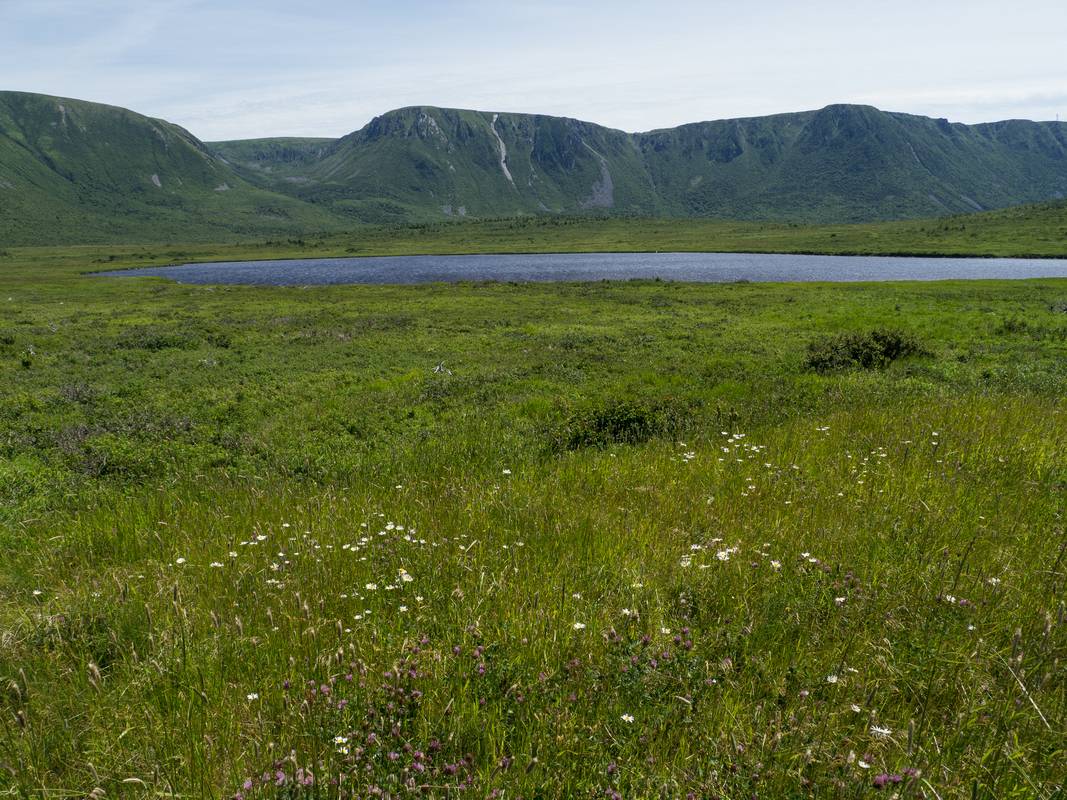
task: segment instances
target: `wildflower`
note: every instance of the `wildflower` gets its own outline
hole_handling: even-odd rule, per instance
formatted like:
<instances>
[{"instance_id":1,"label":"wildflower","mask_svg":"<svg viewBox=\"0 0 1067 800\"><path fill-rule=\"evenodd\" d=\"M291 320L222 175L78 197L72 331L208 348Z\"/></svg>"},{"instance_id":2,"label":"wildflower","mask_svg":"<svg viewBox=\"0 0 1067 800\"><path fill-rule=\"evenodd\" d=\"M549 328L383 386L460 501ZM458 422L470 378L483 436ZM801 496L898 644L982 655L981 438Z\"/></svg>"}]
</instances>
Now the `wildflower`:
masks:
<instances>
[{"instance_id":1,"label":"wildflower","mask_svg":"<svg viewBox=\"0 0 1067 800\"><path fill-rule=\"evenodd\" d=\"M826 676L826 682L830 684L837 684L839 679L836 674L831 674Z\"/></svg>"},{"instance_id":2,"label":"wildflower","mask_svg":"<svg viewBox=\"0 0 1067 800\"><path fill-rule=\"evenodd\" d=\"M862 769L870 769L871 765L867 762L862 759L858 761L858 766Z\"/></svg>"},{"instance_id":3,"label":"wildflower","mask_svg":"<svg viewBox=\"0 0 1067 800\"><path fill-rule=\"evenodd\" d=\"M875 776L872 781L873 787L880 789L890 784L898 784L902 782L903 778L901 775L882 773Z\"/></svg>"},{"instance_id":4,"label":"wildflower","mask_svg":"<svg viewBox=\"0 0 1067 800\"><path fill-rule=\"evenodd\" d=\"M584 630L587 626L581 622L575 622L573 625L573 629L577 631Z\"/></svg>"},{"instance_id":5,"label":"wildflower","mask_svg":"<svg viewBox=\"0 0 1067 800\"><path fill-rule=\"evenodd\" d=\"M415 579L403 568L400 568L399 571L400 580L403 582L411 582Z\"/></svg>"},{"instance_id":6,"label":"wildflower","mask_svg":"<svg viewBox=\"0 0 1067 800\"><path fill-rule=\"evenodd\" d=\"M35 597L39 597L43 594L42 590L37 589L33 590L32 595Z\"/></svg>"},{"instance_id":7,"label":"wildflower","mask_svg":"<svg viewBox=\"0 0 1067 800\"><path fill-rule=\"evenodd\" d=\"M622 616L627 617L632 617L635 613L634 611L628 608L623 608L621 611Z\"/></svg>"},{"instance_id":8,"label":"wildflower","mask_svg":"<svg viewBox=\"0 0 1067 800\"><path fill-rule=\"evenodd\" d=\"M851 710L855 713L859 713L863 710L860 706L856 704L852 704L851 706Z\"/></svg>"},{"instance_id":9,"label":"wildflower","mask_svg":"<svg viewBox=\"0 0 1067 800\"><path fill-rule=\"evenodd\" d=\"M340 745L346 744L348 742L348 738L342 735L338 735L333 740L335 744Z\"/></svg>"},{"instance_id":10,"label":"wildflower","mask_svg":"<svg viewBox=\"0 0 1067 800\"><path fill-rule=\"evenodd\" d=\"M664 635L670 635L671 631L669 628L665 627L661 627L660 632Z\"/></svg>"},{"instance_id":11,"label":"wildflower","mask_svg":"<svg viewBox=\"0 0 1067 800\"><path fill-rule=\"evenodd\" d=\"M212 568L220 568L224 565L221 563L216 561L212 561L209 566Z\"/></svg>"},{"instance_id":12,"label":"wildflower","mask_svg":"<svg viewBox=\"0 0 1067 800\"><path fill-rule=\"evenodd\" d=\"M621 714L621 720L628 723L633 723L635 718L630 714Z\"/></svg>"},{"instance_id":13,"label":"wildflower","mask_svg":"<svg viewBox=\"0 0 1067 800\"><path fill-rule=\"evenodd\" d=\"M511 475L512 473L513 472L509 469L504 468L503 473L505 475Z\"/></svg>"},{"instance_id":14,"label":"wildflower","mask_svg":"<svg viewBox=\"0 0 1067 800\"><path fill-rule=\"evenodd\" d=\"M378 587L376 583L369 583L365 584L365 589L369 591L373 591L377 590Z\"/></svg>"},{"instance_id":15,"label":"wildflower","mask_svg":"<svg viewBox=\"0 0 1067 800\"><path fill-rule=\"evenodd\" d=\"M259 699L258 693L253 692L246 695L246 699L251 702Z\"/></svg>"},{"instance_id":16,"label":"wildflower","mask_svg":"<svg viewBox=\"0 0 1067 800\"><path fill-rule=\"evenodd\" d=\"M781 562L777 560L771 560L770 564L773 570L777 571L781 569Z\"/></svg>"},{"instance_id":17,"label":"wildflower","mask_svg":"<svg viewBox=\"0 0 1067 800\"><path fill-rule=\"evenodd\" d=\"M847 599L846 597L835 597L834 602L837 607L840 607L844 605Z\"/></svg>"},{"instance_id":18,"label":"wildflower","mask_svg":"<svg viewBox=\"0 0 1067 800\"><path fill-rule=\"evenodd\" d=\"M406 605L402 605L398 607L398 610L402 613L406 612L408 611L408 607Z\"/></svg>"},{"instance_id":19,"label":"wildflower","mask_svg":"<svg viewBox=\"0 0 1067 800\"><path fill-rule=\"evenodd\" d=\"M887 738L892 734L892 730L888 728L872 725L870 729L871 734L879 738Z\"/></svg>"},{"instance_id":20,"label":"wildflower","mask_svg":"<svg viewBox=\"0 0 1067 800\"><path fill-rule=\"evenodd\" d=\"M179 565L182 565L186 563L186 559L184 557L181 557L177 558L175 563Z\"/></svg>"}]
</instances>

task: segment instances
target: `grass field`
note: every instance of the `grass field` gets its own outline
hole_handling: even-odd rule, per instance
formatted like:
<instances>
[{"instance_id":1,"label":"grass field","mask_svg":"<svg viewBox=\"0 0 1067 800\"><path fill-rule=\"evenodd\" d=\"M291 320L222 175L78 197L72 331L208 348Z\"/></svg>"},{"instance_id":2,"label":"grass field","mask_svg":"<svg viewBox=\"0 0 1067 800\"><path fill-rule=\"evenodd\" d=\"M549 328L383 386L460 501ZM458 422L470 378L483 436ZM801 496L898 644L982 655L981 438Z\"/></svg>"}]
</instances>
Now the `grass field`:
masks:
<instances>
[{"instance_id":1,"label":"grass field","mask_svg":"<svg viewBox=\"0 0 1067 800\"><path fill-rule=\"evenodd\" d=\"M507 798L1062 797L1067 770L1067 537L1067 281L809 285L631 283L277 288L182 286L157 280L84 277L87 270L183 260L293 254L588 249L820 249L831 229L753 233L752 226L601 223L498 223L380 231L360 238L220 246L11 249L0 257L0 797L502 797ZM994 216L976 246L967 231L942 230L942 252L1064 254L1055 226L1029 238ZM867 228L842 228L834 247L872 248ZM895 242L935 250L913 222Z\"/></svg>"},{"instance_id":2,"label":"grass field","mask_svg":"<svg viewBox=\"0 0 1067 800\"><path fill-rule=\"evenodd\" d=\"M625 219L550 216L392 226L354 226L347 234L303 234L262 239L238 236L224 243L192 240L183 244L122 244L55 247L0 247L0 270L31 269L36 264L53 268L59 263L84 272L105 266L163 264L193 260L241 260L307 256L348 256L468 253L705 251L889 255L1067 257L1067 201L928 220L822 226L713 220Z\"/></svg>"}]
</instances>

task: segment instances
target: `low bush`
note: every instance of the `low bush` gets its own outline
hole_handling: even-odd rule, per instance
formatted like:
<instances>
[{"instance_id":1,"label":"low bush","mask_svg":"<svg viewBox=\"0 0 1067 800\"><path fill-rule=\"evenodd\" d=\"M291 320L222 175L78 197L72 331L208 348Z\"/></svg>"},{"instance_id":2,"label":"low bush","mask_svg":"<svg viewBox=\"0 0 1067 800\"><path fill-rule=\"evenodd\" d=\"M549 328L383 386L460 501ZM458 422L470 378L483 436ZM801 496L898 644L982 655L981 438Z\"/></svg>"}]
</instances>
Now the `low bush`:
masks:
<instances>
[{"instance_id":1,"label":"low bush","mask_svg":"<svg viewBox=\"0 0 1067 800\"><path fill-rule=\"evenodd\" d=\"M905 331L894 329L878 329L867 332L846 332L823 337L809 343L805 363L807 368L819 373L827 373L840 370L855 369L880 369L897 360L912 355L921 355L929 353L916 336Z\"/></svg>"},{"instance_id":2,"label":"low bush","mask_svg":"<svg viewBox=\"0 0 1067 800\"><path fill-rule=\"evenodd\" d=\"M1050 340L1054 341L1067 339L1067 327L1034 323L1020 317L1012 317L1002 320L995 330L996 334L1001 336L1024 335L1036 341Z\"/></svg>"},{"instance_id":3,"label":"low bush","mask_svg":"<svg viewBox=\"0 0 1067 800\"><path fill-rule=\"evenodd\" d=\"M168 349L180 349L184 350L196 348L199 343L196 337L187 331L166 331L150 327L131 327L121 333L116 342L116 347L120 349L135 350L158 351Z\"/></svg>"},{"instance_id":4,"label":"low bush","mask_svg":"<svg viewBox=\"0 0 1067 800\"><path fill-rule=\"evenodd\" d=\"M675 437L687 428L691 420L691 409L688 404L673 398L600 398L575 405L566 410L560 423L553 431L550 438L556 450L574 450L589 447L600 447L612 444L638 444L660 437Z\"/></svg>"}]
</instances>

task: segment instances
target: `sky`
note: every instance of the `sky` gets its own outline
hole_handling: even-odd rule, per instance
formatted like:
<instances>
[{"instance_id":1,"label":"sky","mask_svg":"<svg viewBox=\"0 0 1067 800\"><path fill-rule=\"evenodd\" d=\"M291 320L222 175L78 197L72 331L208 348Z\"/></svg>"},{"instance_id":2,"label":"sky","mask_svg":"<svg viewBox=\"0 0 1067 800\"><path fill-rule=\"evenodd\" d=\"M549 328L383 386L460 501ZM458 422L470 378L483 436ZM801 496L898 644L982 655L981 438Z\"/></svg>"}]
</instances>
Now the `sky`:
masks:
<instances>
[{"instance_id":1,"label":"sky","mask_svg":"<svg viewBox=\"0 0 1067 800\"><path fill-rule=\"evenodd\" d=\"M1012 118L1067 119L1067 0L894 0L729 0L643 0L530 0L524 2L473 0L314 0L0 0L0 89L39 92L118 105L180 124L204 140L283 136L339 136L359 128L379 113L412 104L565 115L631 131L643 131L697 121L812 109L832 103L860 103L969 123Z\"/></svg>"}]
</instances>

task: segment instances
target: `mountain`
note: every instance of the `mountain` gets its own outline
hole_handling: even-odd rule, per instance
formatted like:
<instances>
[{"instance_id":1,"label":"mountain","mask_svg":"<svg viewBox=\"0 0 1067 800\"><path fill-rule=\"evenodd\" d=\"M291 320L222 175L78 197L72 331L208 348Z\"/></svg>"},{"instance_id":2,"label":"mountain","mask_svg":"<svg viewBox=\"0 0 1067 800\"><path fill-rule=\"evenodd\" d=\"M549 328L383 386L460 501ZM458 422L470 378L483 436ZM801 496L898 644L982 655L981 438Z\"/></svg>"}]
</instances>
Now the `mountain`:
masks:
<instances>
[{"instance_id":1,"label":"mountain","mask_svg":"<svg viewBox=\"0 0 1067 800\"><path fill-rule=\"evenodd\" d=\"M580 214L848 222L916 218L991 209L1067 197L1067 123L1011 121L971 126L855 105L835 105L816 111L692 124L635 135L577 120L529 114L492 113L421 106L390 111L341 139L280 138L204 143L180 127L114 107L40 95L0 91L0 243L199 239L329 232L360 224L521 215Z\"/></svg>"},{"instance_id":2,"label":"mountain","mask_svg":"<svg viewBox=\"0 0 1067 800\"><path fill-rule=\"evenodd\" d=\"M338 141L271 150L256 146L254 161L242 156L248 143L230 142L210 145L251 180L370 222L445 216L599 212L615 214L836 222L915 218L989 209L1067 197L1067 123L1015 121L971 126L861 106L835 105L816 111L694 124L642 134L629 134L573 119L415 107L387 113Z\"/></svg>"},{"instance_id":3,"label":"mountain","mask_svg":"<svg viewBox=\"0 0 1067 800\"><path fill-rule=\"evenodd\" d=\"M0 92L0 243L48 241L63 242L92 242L149 236L153 238L212 237L321 229L339 225L332 215L305 202L250 184L190 133L170 123L111 106L26 93Z\"/></svg>"},{"instance_id":4,"label":"mountain","mask_svg":"<svg viewBox=\"0 0 1067 800\"><path fill-rule=\"evenodd\" d=\"M637 136L652 178L672 215L843 222L924 217L984 210L1067 196L1067 124L1017 121L970 126L912 115L884 112L869 106L832 105L819 111L698 124Z\"/></svg>"},{"instance_id":5,"label":"mountain","mask_svg":"<svg viewBox=\"0 0 1067 800\"><path fill-rule=\"evenodd\" d=\"M306 139L290 150L283 140L214 143L209 146L250 178L299 198L323 204L361 220L379 222L420 218L610 211L645 215L658 209L641 154L629 134L574 120L535 115L499 114L423 107L401 109L376 118L362 129L333 142L311 158Z\"/></svg>"}]
</instances>

